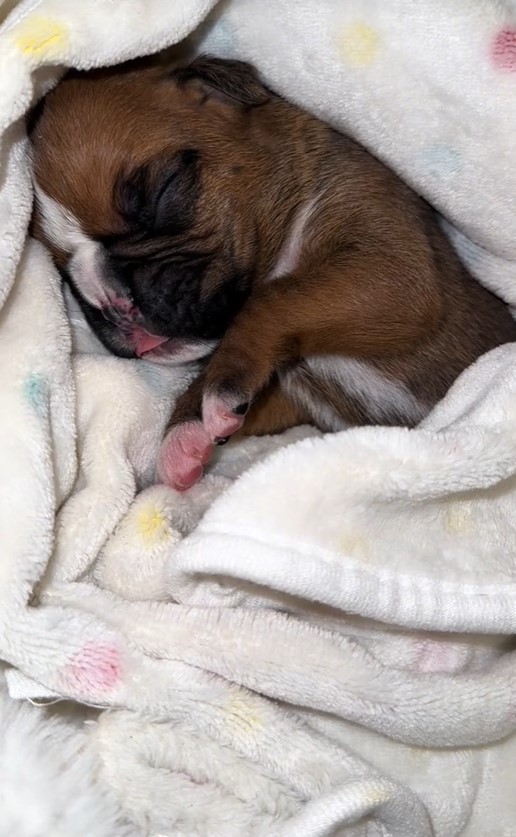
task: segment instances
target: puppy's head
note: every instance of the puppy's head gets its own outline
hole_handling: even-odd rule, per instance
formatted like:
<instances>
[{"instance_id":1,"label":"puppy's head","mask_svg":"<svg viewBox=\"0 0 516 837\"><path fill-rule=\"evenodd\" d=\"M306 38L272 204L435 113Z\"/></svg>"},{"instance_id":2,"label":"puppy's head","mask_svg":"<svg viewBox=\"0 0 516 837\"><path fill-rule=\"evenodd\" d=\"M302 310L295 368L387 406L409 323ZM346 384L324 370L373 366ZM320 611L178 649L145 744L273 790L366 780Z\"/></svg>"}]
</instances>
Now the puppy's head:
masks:
<instances>
[{"instance_id":1,"label":"puppy's head","mask_svg":"<svg viewBox=\"0 0 516 837\"><path fill-rule=\"evenodd\" d=\"M119 69L71 74L38 106L30 125L36 195L33 233L48 245L98 335L113 352L126 357L141 356L160 362L175 363L199 358L211 351L250 292L257 247L256 231L249 208L258 197L264 167L270 168L269 150L253 140L253 110L268 103L269 95L249 65L203 57L182 68Z\"/></svg>"}]
</instances>

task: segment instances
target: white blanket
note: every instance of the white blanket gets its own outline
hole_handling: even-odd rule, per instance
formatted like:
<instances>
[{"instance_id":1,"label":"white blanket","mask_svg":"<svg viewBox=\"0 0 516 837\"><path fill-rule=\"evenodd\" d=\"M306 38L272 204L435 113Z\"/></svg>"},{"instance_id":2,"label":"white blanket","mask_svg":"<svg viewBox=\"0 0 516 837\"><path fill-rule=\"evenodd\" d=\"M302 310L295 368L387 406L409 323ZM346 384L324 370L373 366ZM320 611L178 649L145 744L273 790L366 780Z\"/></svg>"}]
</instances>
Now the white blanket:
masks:
<instances>
[{"instance_id":1,"label":"white blanket","mask_svg":"<svg viewBox=\"0 0 516 837\"><path fill-rule=\"evenodd\" d=\"M226 447L206 479L185 496L151 484L155 453L172 403L191 373L107 356L71 304L66 309L57 275L42 247L26 238L32 195L23 114L71 66L88 68L158 51L195 32L196 48L253 61L273 88L358 138L441 210L454 243L479 279L516 305L516 151L516 3L497 0L419 0L259 0L88 0L12 0L0 33L0 654L10 695L0 693L0 830L1 837L182 837L321 837L331 835L414 837L515 837L516 810L512 776L516 750L516 661L509 637L516 632L515 544L516 458L516 346L504 346L478 361L418 430L362 428L324 437L307 428ZM59 702L45 712L14 700Z\"/></svg>"}]
</instances>

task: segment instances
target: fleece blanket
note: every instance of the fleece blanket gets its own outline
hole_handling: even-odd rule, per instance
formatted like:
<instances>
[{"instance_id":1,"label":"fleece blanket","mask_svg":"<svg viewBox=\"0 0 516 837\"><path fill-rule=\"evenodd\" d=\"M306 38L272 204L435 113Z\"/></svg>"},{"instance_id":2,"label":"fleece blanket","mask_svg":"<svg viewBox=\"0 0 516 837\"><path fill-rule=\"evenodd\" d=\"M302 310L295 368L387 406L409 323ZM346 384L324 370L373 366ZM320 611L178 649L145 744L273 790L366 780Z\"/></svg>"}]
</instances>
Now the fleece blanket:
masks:
<instances>
[{"instance_id":1,"label":"fleece blanket","mask_svg":"<svg viewBox=\"0 0 516 837\"><path fill-rule=\"evenodd\" d=\"M202 483L184 496L152 483L156 449L174 399L193 373L107 356L63 291L46 251L26 235L33 197L23 115L71 66L85 68L115 63L170 47L191 36L191 48L253 61L272 88L360 140L438 207L454 244L477 278L516 305L516 151L516 3L502 0L422 0L417 4L393 0L188 0L89 0L11 0L0 5L0 241L0 657L4 665L0 698L0 834L21 837L127 837L389 835L396 837L514 837L516 810L512 776L516 752L516 589L514 581L516 474L516 346L504 346L477 361L423 424L415 430L368 428L323 437L309 428L226 447Z\"/></svg>"}]
</instances>

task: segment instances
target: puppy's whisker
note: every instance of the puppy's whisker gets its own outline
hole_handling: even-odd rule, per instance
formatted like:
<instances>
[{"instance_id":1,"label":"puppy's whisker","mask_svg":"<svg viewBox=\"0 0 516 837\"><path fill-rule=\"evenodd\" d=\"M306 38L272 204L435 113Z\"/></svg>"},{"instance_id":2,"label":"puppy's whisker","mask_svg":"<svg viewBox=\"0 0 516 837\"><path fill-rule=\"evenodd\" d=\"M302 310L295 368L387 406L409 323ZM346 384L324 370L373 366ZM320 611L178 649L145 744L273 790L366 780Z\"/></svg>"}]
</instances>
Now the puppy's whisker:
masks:
<instances>
[{"instance_id":1,"label":"puppy's whisker","mask_svg":"<svg viewBox=\"0 0 516 837\"><path fill-rule=\"evenodd\" d=\"M117 311L114 307L110 306L106 306L101 309L101 313L105 319L113 324L118 325L122 321L122 317L121 313Z\"/></svg>"}]
</instances>

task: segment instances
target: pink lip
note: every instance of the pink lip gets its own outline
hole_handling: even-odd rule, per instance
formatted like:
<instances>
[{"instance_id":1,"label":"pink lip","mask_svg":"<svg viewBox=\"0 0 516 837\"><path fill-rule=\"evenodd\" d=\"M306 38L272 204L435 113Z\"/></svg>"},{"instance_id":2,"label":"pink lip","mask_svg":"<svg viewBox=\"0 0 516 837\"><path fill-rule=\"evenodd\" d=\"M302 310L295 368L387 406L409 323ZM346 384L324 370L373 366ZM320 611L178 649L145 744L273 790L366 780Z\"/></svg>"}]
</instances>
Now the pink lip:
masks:
<instances>
[{"instance_id":1,"label":"pink lip","mask_svg":"<svg viewBox=\"0 0 516 837\"><path fill-rule=\"evenodd\" d=\"M131 337L134 342L134 349L135 353L138 357L142 357L147 353L152 351L167 341L169 338L151 334L141 327L137 326L133 326L131 333Z\"/></svg>"},{"instance_id":2,"label":"pink lip","mask_svg":"<svg viewBox=\"0 0 516 837\"><path fill-rule=\"evenodd\" d=\"M140 358L150 354L160 347L167 343L173 343L169 337L160 336L153 334L137 323L141 320L141 314L137 306L134 305L132 301L119 296L113 291L108 291L108 297L112 308L117 313L117 317L122 329L123 333L129 340L135 355Z\"/></svg>"}]
</instances>

